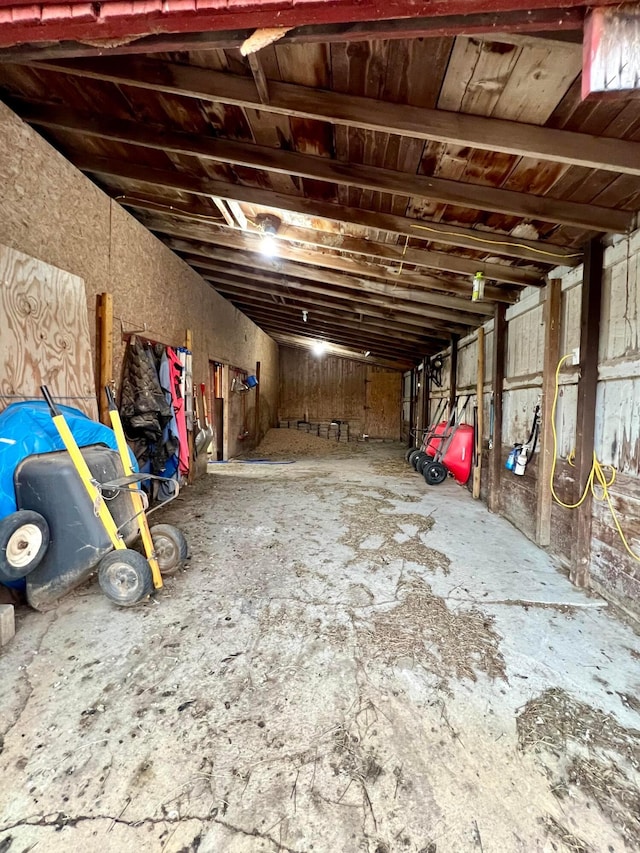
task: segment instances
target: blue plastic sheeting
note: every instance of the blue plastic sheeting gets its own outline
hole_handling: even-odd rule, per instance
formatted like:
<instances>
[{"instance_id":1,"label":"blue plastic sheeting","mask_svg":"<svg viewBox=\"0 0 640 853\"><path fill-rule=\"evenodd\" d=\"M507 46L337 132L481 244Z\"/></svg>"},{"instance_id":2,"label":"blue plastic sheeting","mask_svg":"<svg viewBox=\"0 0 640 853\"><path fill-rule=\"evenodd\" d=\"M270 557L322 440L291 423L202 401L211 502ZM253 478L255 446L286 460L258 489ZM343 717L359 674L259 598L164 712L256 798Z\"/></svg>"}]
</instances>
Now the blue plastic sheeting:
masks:
<instances>
[{"instance_id":1,"label":"blue plastic sheeting","mask_svg":"<svg viewBox=\"0 0 640 853\"><path fill-rule=\"evenodd\" d=\"M44 401L32 401L12 404L0 414L0 519L17 510L13 480L14 470L23 459L31 455L65 449L53 421L48 406ZM113 449L117 449L115 434L110 428L92 420L79 410L60 404L59 409L64 416L77 443L81 447L93 444L103 444ZM138 470L134 455L130 453L134 472Z\"/></svg>"}]
</instances>

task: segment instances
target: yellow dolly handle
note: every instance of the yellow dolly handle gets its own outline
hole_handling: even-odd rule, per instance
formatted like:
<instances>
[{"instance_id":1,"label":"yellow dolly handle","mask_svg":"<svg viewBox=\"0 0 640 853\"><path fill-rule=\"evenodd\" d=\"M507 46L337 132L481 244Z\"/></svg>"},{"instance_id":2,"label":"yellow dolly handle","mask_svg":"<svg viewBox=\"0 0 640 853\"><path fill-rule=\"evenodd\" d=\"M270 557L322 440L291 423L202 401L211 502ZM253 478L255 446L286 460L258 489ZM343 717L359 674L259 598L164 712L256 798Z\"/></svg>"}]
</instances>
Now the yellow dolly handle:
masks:
<instances>
[{"instance_id":1,"label":"yellow dolly handle","mask_svg":"<svg viewBox=\"0 0 640 853\"><path fill-rule=\"evenodd\" d=\"M41 390L50 410L53 422L61 438L65 448L69 454L92 503L97 517L99 517L115 549L126 549L126 545L109 510L68 425L63 415L58 409L46 386L42 386Z\"/></svg>"},{"instance_id":2,"label":"yellow dolly handle","mask_svg":"<svg viewBox=\"0 0 640 853\"><path fill-rule=\"evenodd\" d=\"M156 555L141 494L135 484L131 483L129 487L146 557L151 569L155 589L163 588L163 581ZM112 389L106 385L105 390L107 398L109 414L124 472L126 478L133 473L129 454L129 450Z\"/></svg>"}]
</instances>

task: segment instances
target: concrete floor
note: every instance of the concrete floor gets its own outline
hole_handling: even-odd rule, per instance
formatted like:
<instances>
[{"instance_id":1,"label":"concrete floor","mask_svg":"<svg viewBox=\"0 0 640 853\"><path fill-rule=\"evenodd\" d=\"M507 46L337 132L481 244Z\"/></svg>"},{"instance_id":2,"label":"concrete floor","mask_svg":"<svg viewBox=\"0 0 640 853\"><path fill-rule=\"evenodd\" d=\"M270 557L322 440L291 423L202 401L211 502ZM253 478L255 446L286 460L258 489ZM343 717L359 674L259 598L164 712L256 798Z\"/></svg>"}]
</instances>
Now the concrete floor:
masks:
<instances>
[{"instance_id":1,"label":"concrete floor","mask_svg":"<svg viewBox=\"0 0 640 853\"><path fill-rule=\"evenodd\" d=\"M220 465L173 504L162 520L178 523L189 537L193 558L154 600L135 609L117 609L91 584L64 599L53 613L18 612L18 635L2 653L0 699L0 853L92 851L352 853L534 853L538 851L616 851L640 848L638 768L640 761L640 656L635 633L594 599L573 588L542 552L452 481L430 488L406 468L399 445L369 445L288 465Z\"/></svg>"}]
</instances>

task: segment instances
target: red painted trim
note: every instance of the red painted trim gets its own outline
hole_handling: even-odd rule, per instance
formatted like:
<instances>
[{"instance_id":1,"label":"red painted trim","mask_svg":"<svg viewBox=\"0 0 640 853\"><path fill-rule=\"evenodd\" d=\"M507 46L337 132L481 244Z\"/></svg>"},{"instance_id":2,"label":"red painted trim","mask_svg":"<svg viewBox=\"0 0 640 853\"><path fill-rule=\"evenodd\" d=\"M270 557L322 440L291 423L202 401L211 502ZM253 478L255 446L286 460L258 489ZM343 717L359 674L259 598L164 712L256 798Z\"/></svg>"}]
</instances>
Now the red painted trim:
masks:
<instances>
[{"instance_id":1,"label":"red painted trim","mask_svg":"<svg viewBox=\"0 0 640 853\"><path fill-rule=\"evenodd\" d=\"M467 15L490 12L495 13L522 10L522 0L107 0L89 5L86 0L65 4L44 0L35 5L24 0L0 0L0 46L47 41L93 40L141 36L165 32L180 33L329 24L451 15ZM528 0L527 9L561 9L586 7L588 0ZM618 0L600 0L604 5Z\"/></svg>"}]
</instances>

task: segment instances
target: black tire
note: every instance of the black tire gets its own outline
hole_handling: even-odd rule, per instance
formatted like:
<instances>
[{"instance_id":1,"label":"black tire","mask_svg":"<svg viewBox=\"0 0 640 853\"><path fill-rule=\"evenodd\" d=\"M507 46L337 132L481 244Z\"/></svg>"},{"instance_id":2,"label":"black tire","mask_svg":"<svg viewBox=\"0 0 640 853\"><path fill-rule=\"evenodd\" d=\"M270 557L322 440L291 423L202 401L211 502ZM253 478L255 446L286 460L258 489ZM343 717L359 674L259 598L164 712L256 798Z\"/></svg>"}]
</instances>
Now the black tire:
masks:
<instances>
[{"instance_id":1,"label":"black tire","mask_svg":"<svg viewBox=\"0 0 640 853\"><path fill-rule=\"evenodd\" d=\"M409 448L408 448L405 453L404 455L405 461L409 462L409 458L412 453L417 449L413 446Z\"/></svg>"},{"instance_id":2,"label":"black tire","mask_svg":"<svg viewBox=\"0 0 640 853\"><path fill-rule=\"evenodd\" d=\"M182 532L174 526L166 524L156 524L150 530L161 574L170 575L178 571L188 556L188 543Z\"/></svg>"},{"instance_id":3,"label":"black tire","mask_svg":"<svg viewBox=\"0 0 640 853\"><path fill-rule=\"evenodd\" d=\"M23 578L36 568L46 553L50 539L49 527L45 518L39 513L29 510L19 510L0 520L0 575L11 581Z\"/></svg>"},{"instance_id":4,"label":"black tire","mask_svg":"<svg viewBox=\"0 0 640 853\"><path fill-rule=\"evenodd\" d=\"M426 465L433 461L433 456L429 455L425 453L425 455L417 460L416 465L416 471L422 475L424 469Z\"/></svg>"},{"instance_id":5,"label":"black tire","mask_svg":"<svg viewBox=\"0 0 640 853\"><path fill-rule=\"evenodd\" d=\"M120 606L134 606L149 596L154 590L152 572L146 558L138 552L130 549L118 549L109 553L100 561L98 572L99 585L106 596Z\"/></svg>"},{"instance_id":6,"label":"black tire","mask_svg":"<svg viewBox=\"0 0 640 853\"><path fill-rule=\"evenodd\" d=\"M424 467L423 474L425 481L430 485L438 485L444 482L447 477L447 468L440 462L432 461Z\"/></svg>"},{"instance_id":7,"label":"black tire","mask_svg":"<svg viewBox=\"0 0 640 853\"><path fill-rule=\"evenodd\" d=\"M407 461L414 467L415 467L414 462L415 457L420 453L422 452L421 450L417 449L413 449L409 455L408 459Z\"/></svg>"},{"instance_id":8,"label":"black tire","mask_svg":"<svg viewBox=\"0 0 640 853\"><path fill-rule=\"evenodd\" d=\"M413 468L417 471L419 462L425 458L427 454L422 450L413 456L411 463Z\"/></svg>"}]
</instances>

